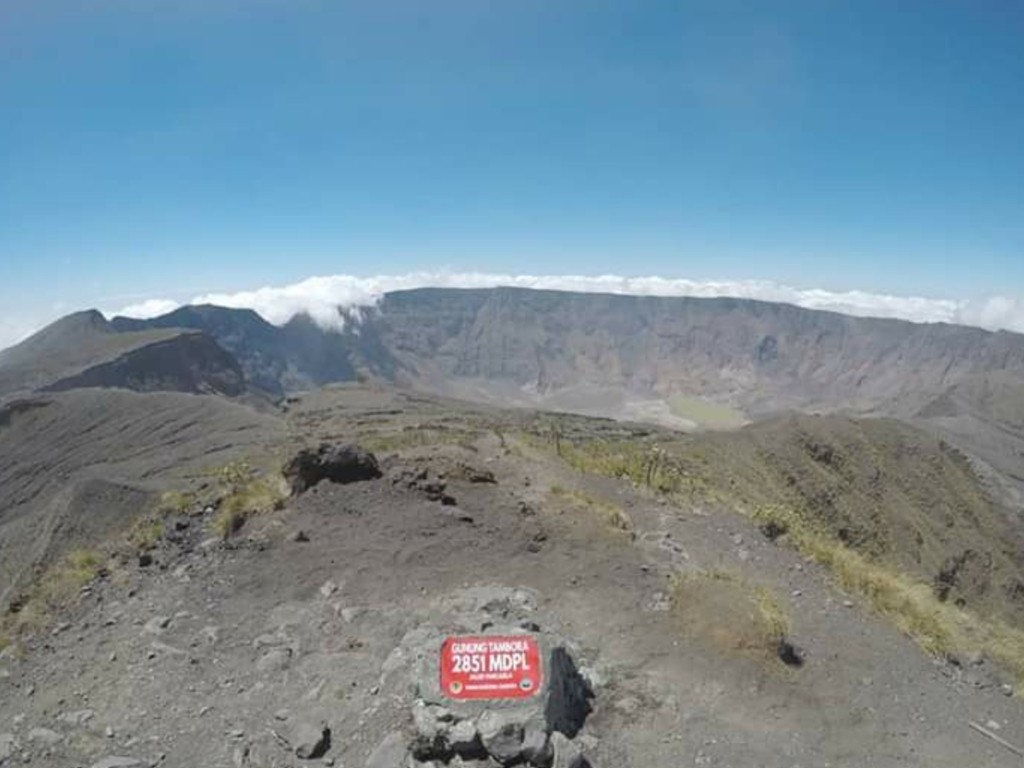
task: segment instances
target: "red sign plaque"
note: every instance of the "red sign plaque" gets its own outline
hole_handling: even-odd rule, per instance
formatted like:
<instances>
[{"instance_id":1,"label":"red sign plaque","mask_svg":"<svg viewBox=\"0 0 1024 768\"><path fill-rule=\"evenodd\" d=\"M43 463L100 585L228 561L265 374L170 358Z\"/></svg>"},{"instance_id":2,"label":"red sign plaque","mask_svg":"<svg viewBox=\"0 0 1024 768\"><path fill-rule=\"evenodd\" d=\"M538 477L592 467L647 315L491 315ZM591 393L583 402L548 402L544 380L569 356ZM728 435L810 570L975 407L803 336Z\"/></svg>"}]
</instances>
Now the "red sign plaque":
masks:
<instances>
[{"instance_id":1,"label":"red sign plaque","mask_svg":"<svg viewBox=\"0 0 1024 768\"><path fill-rule=\"evenodd\" d=\"M539 648L536 639L528 635L510 636L456 636L447 638L441 646L440 683L443 694L453 699L521 699L535 695L541 687L542 679Z\"/></svg>"}]
</instances>

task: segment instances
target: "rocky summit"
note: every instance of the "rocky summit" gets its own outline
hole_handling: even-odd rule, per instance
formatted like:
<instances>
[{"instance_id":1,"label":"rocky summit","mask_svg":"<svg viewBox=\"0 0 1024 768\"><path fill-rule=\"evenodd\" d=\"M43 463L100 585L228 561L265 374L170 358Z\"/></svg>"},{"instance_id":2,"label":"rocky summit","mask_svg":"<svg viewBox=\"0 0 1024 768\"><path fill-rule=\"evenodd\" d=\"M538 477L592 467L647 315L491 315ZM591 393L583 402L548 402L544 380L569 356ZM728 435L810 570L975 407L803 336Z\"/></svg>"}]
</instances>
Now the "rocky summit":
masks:
<instances>
[{"instance_id":1,"label":"rocky summit","mask_svg":"<svg viewBox=\"0 0 1024 768\"><path fill-rule=\"evenodd\" d=\"M752 302L629 299L498 290L393 294L344 330L327 332L301 319L279 329L251 313L197 306L154 321L108 321L94 313L75 314L0 356L0 764L95 768L133 766L420 768L672 766L1010 766L1024 741L1019 690L1024 680L1024 545L1019 479L1009 471L1023 418L1017 407L1018 337L964 329L859 320Z\"/></svg>"}]
</instances>

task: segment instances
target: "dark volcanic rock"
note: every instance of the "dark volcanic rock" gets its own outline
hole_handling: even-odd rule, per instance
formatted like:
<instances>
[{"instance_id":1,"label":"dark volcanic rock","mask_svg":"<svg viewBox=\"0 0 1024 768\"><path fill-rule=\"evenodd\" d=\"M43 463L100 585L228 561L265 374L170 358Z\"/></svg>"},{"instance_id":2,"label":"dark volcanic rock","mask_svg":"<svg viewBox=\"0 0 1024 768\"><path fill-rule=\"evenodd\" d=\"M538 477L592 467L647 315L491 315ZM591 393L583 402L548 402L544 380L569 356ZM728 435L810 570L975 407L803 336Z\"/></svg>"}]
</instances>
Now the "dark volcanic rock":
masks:
<instances>
[{"instance_id":1,"label":"dark volcanic rock","mask_svg":"<svg viewBox=\"0 0 1024 768\"><path fill-rule=\"evenodd\" d=\"M572 739L577 735L592 710L591 702L595 695L589 684L579 672L571 656L563 647L555 647L551 652L548 666L549 684L549 691L544 713L548 731L561 733Z\"/></svg>"},{"instance_id":2,"label":"dark volcanic rock","mask_svg":"<svg viewBox=\"0 0 1024 768\"><path fill-rule=\"evenodd\" d=\"M323 443L316 449L303 449L284 468L283 473L291 486L293 494L300 494L324 480L342 484L379 478L382 474L375 456L354 445L334 445Z\"/></svg>"}]
</instances>

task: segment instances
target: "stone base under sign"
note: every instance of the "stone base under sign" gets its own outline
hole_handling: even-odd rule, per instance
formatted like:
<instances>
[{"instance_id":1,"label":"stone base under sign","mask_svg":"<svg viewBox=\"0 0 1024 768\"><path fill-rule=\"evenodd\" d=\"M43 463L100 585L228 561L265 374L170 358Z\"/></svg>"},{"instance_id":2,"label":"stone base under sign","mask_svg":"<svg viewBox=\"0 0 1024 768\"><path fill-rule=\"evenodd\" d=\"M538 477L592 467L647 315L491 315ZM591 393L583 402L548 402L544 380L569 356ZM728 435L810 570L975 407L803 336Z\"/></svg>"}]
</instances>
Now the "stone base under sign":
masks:
<instances>
[{"instance_id":1,"label":"stone base under sign","mask_svg":"<svg viewBox=\"0 0 1024 768\"><path fill-rule=\"evenodd\" d=\"M467 603L444 628L424 624L409 632L382 669L382 685L410 697L411 724L403 737L407 766L478 762L482 765L504 765L525 764L539 768L586 768L590 764L575 741L592 709L595 694L592 683L578 670L576 651L568 640L544 629L531 619L536 599L528 590L510 590L496 587L470 590L459 597ZM439 663L441 643L450 634L463 632L487 635L529 634L538 641L542 657L543 684L537 694L526 699L454 700L445 696L440 687ZM385 760L385 754L373 753L366 768L396 768L392 765L376 764L375 756ZM399 736L391 734L387 759L392 762Z\"/></svg>"}]
</instances>

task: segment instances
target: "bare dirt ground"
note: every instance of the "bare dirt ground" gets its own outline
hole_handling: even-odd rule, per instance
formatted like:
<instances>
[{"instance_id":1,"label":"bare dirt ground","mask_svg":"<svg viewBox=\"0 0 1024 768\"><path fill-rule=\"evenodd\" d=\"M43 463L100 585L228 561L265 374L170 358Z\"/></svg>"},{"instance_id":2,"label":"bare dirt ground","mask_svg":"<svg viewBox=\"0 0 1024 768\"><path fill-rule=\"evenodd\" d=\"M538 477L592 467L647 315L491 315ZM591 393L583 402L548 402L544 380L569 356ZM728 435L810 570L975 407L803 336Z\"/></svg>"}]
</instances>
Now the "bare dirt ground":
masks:
<instances>
[{"instance_id":1,"label":"bare dirt ground","mask_svg":"<svg viewBox=\"0 0 1024 768\"><path fill-rule=\"evenodd\" d=\"M770 543L751 522L725 509L675 508L622 482L581 475L550 455L517 441L501 412L391 392L337 387L289 403L289 440L360 440L375 450L384 468L382 479L346 485L320 485L274 512L255 517L225 543L210 532L211 515L198 509L171 518L150 565L132 564L92 583L53 628L0 657L0 761L49 766L290 766L310 764L285 745L301 724L327 722L332 744L320 763L362 768L386 735L412 729L403 655L425 628L465 632L493 621L527 621L567 639L595 691L594 710L578 738L593 766L803 766L1011 766L1020 760L967 726L976 720L1012 743L1024 743L1021 702L1000 688L1004 680L984 662L963 669L927 658L916 645L831 585L826 574L791 550ZM802 667L786 666L773 655L733 649L725 636L703 630L723 625L714 608L681 612L672 603L672 577L680 573L724 573L772 593L789 619L788 637L804 654ZM434 479L455 504L429 499ZM609 509L622 512L629 524L609 524Z\"/></svg>"}]
</instances>

